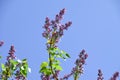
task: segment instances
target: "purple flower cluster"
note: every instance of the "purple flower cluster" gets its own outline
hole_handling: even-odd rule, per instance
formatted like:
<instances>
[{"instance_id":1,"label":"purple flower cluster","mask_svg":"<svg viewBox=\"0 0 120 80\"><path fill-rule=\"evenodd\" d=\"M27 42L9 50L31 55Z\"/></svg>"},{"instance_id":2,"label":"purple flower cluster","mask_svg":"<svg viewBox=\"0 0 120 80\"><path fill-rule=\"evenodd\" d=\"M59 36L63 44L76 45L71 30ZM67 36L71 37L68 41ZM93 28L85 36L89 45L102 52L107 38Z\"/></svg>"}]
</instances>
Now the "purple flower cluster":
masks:
<instances>
[{"instance_id":1,"label":"purple flower cluster","mask_svg":"<svg viewBox=\"0 0 120 80\"><path fill-rule=\"evenodd\" d=\"M72 70L70 74L66 75L62 78L59 80L63 80L66 79L66 80L71 76L75 74L79 74L76 76L78 76L83 73L83 66L85 63L86 58L87 60L88 54L84 51L86 50L82 50L79 55L79 57L76 61L75 63L76 65Z\"/></svg>"},{"instance_id":2,"label":"purple flower cluster","mask_svg":"<svg viewBox=\"0 0 120 80\"><path fill-rule=\"evenodd\" d=\"M9 53L8 52L9 56L7 56L7 59L8 61L12 59L15 59L16 56L14 55L15 51L13 44L10 48Z\"/></svg>"},{"instance_id":3,"label":"purple flower cluster","mask_svg":"<svg viewBox=\"0 0 120 80\"><path fill-rule=\"evenodd\" d=\"M44 80L50 80L50 76L44 75L45 74L41 74L41 79Z\"/></svg>"},{"instance_id":4,"label":"purple flower cluster","mask_svg":"<svg viewBox=\"0 0 120 80\"><path fill-rule=\"evenodd\" d=\"M55 75L53 76L44 75L42 72L41 77L41 79L44 80L50 80L54 79L54 76L58 77L60 71L58 69L56 72L55 70ZM61 79L60 78L60 80L61 80Z\"/></svg>"},{"instance_id":5,"label":"purple flower cluster","mask_svg":"<svg viewBox=\"0 0 120 80\"><path fill-rule=\"evenodd\" d=\"M8 62L6 62L6 65L10 67L11 67L11 63L8 61L13 60L16 58L16 57L14 53L15 53L15 49L13 45L11 45L10 49L8 54L10 55L8 56L7 57ZM25 80L27 79L21 74L20 70L16 70L18 71L15 71L15 79L18 80L22 80L20 79ZM19 67L20 63L19 64L15 67Z\"/></svg>"},{"instance_id":6,"label":"purple flower cluster","mask_svg":"<svg viewBox=\"0 0 120 80\"><path fill-rule=\"evenodd\" d=\"M119 72L116 72L112 75L114 76L109 79L111 80L117 80L117 79L119 76Z\"/></svg>"},{"instance_id":7,"label":"purple flower cluster","mask_svg":"<svg viewBox=\"0 0 120 80\"><path fill-rule=\"evenodd\" d=\"M66 75L65 74L63 78L60 78L60 80L68 80L69 77L73 75L73 72L69 73L71 74Z\"/></svg>"},{"instance_id":8,"label":"purple flower cluster","mask_svg":"<svg viewBox=\"0 0 120 80\"><path fill-rule=\"evenodd\" d=\"M102 80L105 79L101 76L103 76L101 69L99 69L98 72L98 76L97 80Z\"/></svg>"},{"instance_id":9,"label":"purple flower cluster","mask_svg":"<svg viewBox=\"0 0 120 80\"><path fill-rule=\"evenodd\" d=\"M9 56L7 56L7 61L9 61L5 63L6 69L6 73L4 70L0 76L0 79L5 79L6 80L11 76L7 74L10 74L10 69L12 65L11 66L10 60L16 59L15 58L15 54L14 56L15 50L13 44L10 48L9 53L8 52Z\"/></svg>"},{"instance_id":10,"label":"purple flower cluster","mask_svg":"<svg viewBox=\"0 0 120 80\"><path fill-rule=\"evenodd\" d=\"M26 78L21 74L19 70L17 70L15 74L16 75L15 79L18 80L26 80Z\"/></svg>"},{"instance_id":11,"label":"purple flower cluster","mask_svg":"<svg viewBox=\"0 0 120 80\"><path fill-rule=\"evenodd\" d=\"M5 43L2 41L0 41L0 47Z\"/></svg>"},{"instance_id":12,"label":"purple flower cluster","mask_svg":"<svg viewBox=\"0 0 120 80\"><path fill-rule=\"evenodd\" d=\"M76 61L76 63L75 61L76 66L77 67L73 68L73 72L79 72L80 74L83 73L83 66L85 63L86 58L87 60L88 54L84 51L86 50L82 50L79 55L79 57Z\"/></svg>"},{"instance_id":13,"label":"purple flower cluster","mask_svg":"<svg viewBox=\"0 0 120 80\"><path fill-rule=\"evenodd\" d=\"M55 47L55 44L59 41L60 37L62 37L64 30L67 30L70 25L71 27L72 22L70 22L70 21L64 24L64 25L59 22L62 20L62 19L65 12L65 9L61 9L63 10L60 10L59 15L58 13L55 17L55 20L54 20L49 21L51 20L47 17L46 17L44 26L42 27L46 30L42 33L42 36L49 40L48 44L53 44ZM49 48L49 45L48 46Z\"/></svg>"}]
</instances>

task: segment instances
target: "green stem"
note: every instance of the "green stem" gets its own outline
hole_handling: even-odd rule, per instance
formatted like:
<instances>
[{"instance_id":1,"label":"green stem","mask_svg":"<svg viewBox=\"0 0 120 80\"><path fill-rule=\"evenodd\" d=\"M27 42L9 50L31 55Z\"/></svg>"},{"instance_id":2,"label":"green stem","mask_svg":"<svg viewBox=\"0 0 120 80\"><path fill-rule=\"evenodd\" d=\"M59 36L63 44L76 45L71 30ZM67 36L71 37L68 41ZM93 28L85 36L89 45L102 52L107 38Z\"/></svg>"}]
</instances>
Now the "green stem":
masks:
<instances>
[{"instance_id":1,"label":"green stem","mask_svg":"<svg viewBox=\"0 0 120 80\"><path fill-rule=\"evenodd\" d=\"M74 78L74 80L78 80L78 76L77 74Z\"/></svg>"},{"instance_id":2,"label":"green stem","mask_svg":"<svg viewBox=\"0 0 120 80\"><path fill-rule=\"evenodd\" d=\"M51 71L55 80L58 80L57 76L55 75L54 70L52 66L51 54L49 52L49 64L51 65L49 65L51 69ZM50 43L50 47L51 49L51 45Z\"/></svg>"},{"instance_id":3,"label":"green stem","mask_svg":"<svg viewBox=\"0 0 120 80\"><path fill-rule=\"evenodd\" d=\"M77 71L74 73L75 74L74 79L74 80L78 80L79 76L79 72ZM77 65L77 70L78 70L79 67Z\"/></svg>"}]
</instances>

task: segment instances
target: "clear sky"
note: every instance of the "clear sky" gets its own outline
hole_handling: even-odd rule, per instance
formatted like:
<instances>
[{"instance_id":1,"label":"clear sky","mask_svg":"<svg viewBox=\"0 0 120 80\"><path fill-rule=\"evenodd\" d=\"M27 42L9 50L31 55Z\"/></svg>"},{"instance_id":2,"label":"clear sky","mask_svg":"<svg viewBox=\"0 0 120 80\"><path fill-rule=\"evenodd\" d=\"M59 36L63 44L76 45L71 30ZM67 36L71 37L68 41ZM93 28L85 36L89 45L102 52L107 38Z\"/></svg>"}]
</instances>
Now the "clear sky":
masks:
<instances>
[{"instance_id":1,"label":"clear sky","mask_svg":"<svg viewBox=\"0 0 120 80\"><path fill-rule=\"evenodd\" d=\"M46 16L50 17L50 19L54 19L54 17L61 9L66 8L66 12L64 16L64 20L62 22L64 23L68 21L72 21L72 26L67 30L69 31L65 31L64 35L61 40L61 41L58 45L59 47L67 52L71 55L71 58L66 60L67 61L62 61L61 65L62 65L64 70L61 73L61 75L68 73L69 73L74 65L74 62L78 56L79 52L83 49L85 49L89 56L86 62L85 68L84 69L84 73L81 77L81 80L95 80L97 79L97 75L98 69L102 69L105 80L108 80L112 75L115 71L120 71L120 61L119 63L120 55L120 1L118 0L65 0L0 0L0 40L4 40L5 44L0 48L0 52L3 57L2 61L4 62L7 54L11 45L14 44L16 51L16 56L20 59L27 58L30 66L32 70L32 72L28 74L28 80L40 80L40 75L38 72L40 68L39 67L42 61L47 61L46 45L45 47L46 40L42 37L43 28L42 28Z\"/></svg>"}]
</instances>

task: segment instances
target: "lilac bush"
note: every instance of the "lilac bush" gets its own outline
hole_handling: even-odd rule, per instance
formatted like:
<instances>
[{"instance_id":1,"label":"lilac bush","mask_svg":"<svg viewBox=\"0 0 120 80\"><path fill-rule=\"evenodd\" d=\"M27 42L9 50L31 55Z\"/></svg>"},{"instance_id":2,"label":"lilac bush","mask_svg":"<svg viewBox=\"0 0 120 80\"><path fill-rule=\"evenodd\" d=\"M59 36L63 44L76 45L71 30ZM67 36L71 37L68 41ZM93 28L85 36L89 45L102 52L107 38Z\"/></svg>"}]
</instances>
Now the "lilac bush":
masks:
<instances>
[{"instance_id":1,"label":"lilac bush","mask_svg":"<svg viewBox=\"0 0 120 80\"><path fill-rule=\"evenodd\" d=\"M9 80L7 79L16 80L27 80L27 74L29 70L28 64L26 59L21 60L17 59L17 57L15 55L15 49L13 45L12 44L8 53L8 55L6 59L7 60L4 65L2 62L1 64L0 79L1 80ZM3 44L3 43L1 40L0 43L1 47Z\"/></svg>"},{"instance_id":2,"label":"lilac bush","mask_svg":"<svg viewBox=\"0 0 120 80\"><path fill-rule=\"evenodd\" d=\"M59 41L64 34L64 31L67 30L71 26L72 22L70 21L64 24L61 23L61 21L63 18L64 12L65 14L65 9L63 9L56 15L54 20L50 20L47 16L45 19L45 24L43 25L44 31L42 34L43 37L47 40L46 45L45 43L47 49L46 49L48 53L48 61L42 62L40 66L40 70L39 71L41 80L67 80L71 78L69 77L73 77L74 79L75 80L79 80L80 77L83 72L84 72L83 69L86 62L86 60L88 57L88 55L84 49L82 50L78 56L78 57L75 61L75 65L72 69L67 75L63 75L63 77L60 77L59 74L62 69L62 66L60 66L60 62L59 59L67 60L65 59L70 58L70 55L66 52L63 50L59 49L58 44ZM27 80L27 76L28 72L31 72L31 70L28 65L27 59L23 59L23 60L18 59L15 55L15 49L13 45L11 45L10 49L7 56L5 64L1 63L0 80ZM101 70L102 69L98 69L98 76L96 80L104 80L103 74ZM115 72L111 78L108 80L117 80L117 79L119 76L119 72ZM0 41L0 47L2 47L4 43L3 41ZM1 55L0 57L1 59Z\"/></svg>"}]
</instances>

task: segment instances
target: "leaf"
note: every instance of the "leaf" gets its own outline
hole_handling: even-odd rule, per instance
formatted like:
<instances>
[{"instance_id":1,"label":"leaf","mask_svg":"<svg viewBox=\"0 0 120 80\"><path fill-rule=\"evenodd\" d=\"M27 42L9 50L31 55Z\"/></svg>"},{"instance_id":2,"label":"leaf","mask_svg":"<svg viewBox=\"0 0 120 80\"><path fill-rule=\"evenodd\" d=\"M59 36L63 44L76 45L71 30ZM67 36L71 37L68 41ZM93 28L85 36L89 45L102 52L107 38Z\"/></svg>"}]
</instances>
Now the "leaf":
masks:
<instances>
[{"instance_id":1,"label":"leaf","mask_svg":"<svg viewBox=\"0 0 120 80\"><path fill-rule=\"evenodd\" d=\"M27 76L27 72L26 71L21 69L20 71L23 76L26 77Z\"/></svg>"},{"instance_id":2,"label":"leaf","mask_svg":"<svg viewBox=\"0 0 120 80\"><path fill-rule=\"evenodd\" d=\"M8 66L6 69L6 74L9 78L11 75L10 68Z\"/></svg>"},{"instance_id":3,"label":"leaf","mask_svg":"<svg viewBox=\"0 0 120 80\"><path fill-rule=\"evenodd\" d=\"M2 57L3 56L0 56L0 60Z\"/></svg>"},{"instance_id":4,"label":"leaf","mask_svg":"<svg viewBox=\"0 0 120 80\"><path fill-rule=\"evenodd\" d=\"M42 67L44 68L41 68L39 72L44 73L46 69L46 67Z\"/></svg>"},{"instance_id":5,"label":"leaf","mask_svg":"<svg viewBox=\"0 0 120 80\"><path fill-rule=\"evenodd\" d=\"M62 54L66 54L65 53L62 49L61 52Z\"/></svg>"},{"instance_id":6,"label":"leaf","mask_svg":"<svg viewBox=\"0 0 120 80\"><path fill-rule=\"evenodd\" d=\"M56 60L56 64L60 64L60 61L58 60Z\"/></svg>"},{"instance_id":7,"label":"leaf","mask_svg":"<svg viewBox=\"0 0 120 80\"><path fill-rule=\"evenodd\" d=\"M46 75L51 75L52 73L50 68L44 67L38 72L43 73Z\"/></svg>"},{"instance_id":8,"label":"leaf","mask_svg":"<svg viewBox=\"0 0 120 80\"><path fill-rule=\"evenodd\" d=\"M28 71L28 64L24 64L23 67L26 72Z\"/></svg>"},{"instance_id":9,"label":"leaf","mask_svg":"<svg viewBox=\"0 0 120 80\"><path fill-rule=\"evenodd\" d=\"M43 62L40 67L43 68L43 67L47 67L48 65L48 63L47 62Z\"/></svg>"},{"instance_id":10,"label":"leaf","mask_svg":"<svg viewBox=\"0 0 120 80\"><path fill-rule=\"evenodd\" d=\"M61 61L57 60L53 63L55 64L52 64L53 69L58 70L62 70L62 67L60 66L60 62Z\"/></svg>"},{"instance_id":11,"label":"leaf","mask_svg":"<svg viewBox=\"0 0 120 80\"><path fill-rule=\"evenodd\" d=\"M55 59L52 55L51 58L48 58L49 61L54 62L55 60Z\"/></svg>"},{"instance_id":12,"label":"leaf","mask_svg":"<svg viewBox=\"0 0 120 80\"><path fill-rule=\"evenodd\" d=\"M26 77L27 76L28 66L26 63L25 65L21 66L20 69L21 74Z\"/></svg>"},{"instance_id":13,"label":"leaf","mask_svg":"<svg viewBox=\"0 0 120 80\"><path fill-rule=\"evenodd\" d=\"M18 64L18 62L14 60L10 60L10 64L11 63L14 65Z\"/></svg>"},{"instance_id":14,"label":"leaf","mask_svg":"<svg viewBox=\"0 0 120 80\"><path fill-rule=\"evenodd\" d=\"M70 56L67 52L66 55L69 59L70 57Z\"/></svg>"},{"instance_id":15,"label":"leaf","mask_svg":"<svg viewBox=\"0 0 120 80\"><path fill-rule=\"evenodd\" d=\"M20 72L25 78L27 76L28 68L28 64L26 59L23 59L20 67Z\"/></svg>"},{"instance_id":16,"label":"leaf","mask_svg":"<svg viewBox=\"0 0 120 80\"><path fill-rule=\"evenodd\" d=\"M16 66L19 64L18 61L12 60L10 60L11 65L11 69L14 70L16 70Z\"/></svg>"},{"instance_id":17,"label":"leaf","mask_svg":"<svg viewBox=\"0 0 120 80\"><path fill-rule=\"evenodd\" d=\"M58 65L56 66L56 70L62 70L62 67Z\"/></svg>"},{"instance_id":18,"label":"leaf","mask_svg":"<svg viewBox=\"0 0 120 80\"><path fill-rule=\"evenodd\" d=\"M51 69L47 68L44 72L44 74L49 76L50 75L52 74Z\"/></svg>"},{"instance_id":19,"label":"leaf","mask_svg":"<svg viewBox=\"0 0 120 80\"><path fill-rule=\"evenodd\" d=\"M57 58L61 58L60 53L56 53L55 56Z\"/></svg>"},{"instance_id":20,"label":"leaf","mask_svg":"<svg viewBox=\"0 0 120 80\"><path fill-rule=\"evenodd\" d=\"M23 59L22 62L23 63L27 63L27 59Z\"/></svg>"},{"instance_id":21,"label":"leaf","mask_svg":"<svg viewBox=\"0 0 120 80\"><path fill-rule=\"evenodd\" d=\"M2 70L5 71L6 69L5 65L3 64L1 64Z\"/></svg>"},{"instance_id":22,"label":"leaf","mask_svg":"<svg viewBox=\"0 0 120 80\"><path fill-rule=\"evenodd\" d=\"M53 56L55 56L56 52L56 48L49 48L48 52Z\"/></svg>"},{"instance_id":23,"label":"leaf","mask_svg":"<svg viewBox=\"0 0 120 80\"><path fill-rule=\"evenodd\" d=\"M70 58L69 54L62 50L61 51L61 55L60 55L63 59Z\"/></svg>"},{"instance_id":24,"label":"leaf","mask_svg":"<svg viewBox=\"0 0 120 80\"><path fill-rule=\"evenodd\" d=\"M23 66L22 65L21 70L25 70Z\"/></svg>"},{"instance_id":25,"label":"leaf","mask_svg":"<svg viewBox=\"0 0 120 80\"><path fill-rule=\"evenodd\" d=\"M15 70L16 70L16 65L14 65L12 69Z\"/></svg>"}]
</instances>

